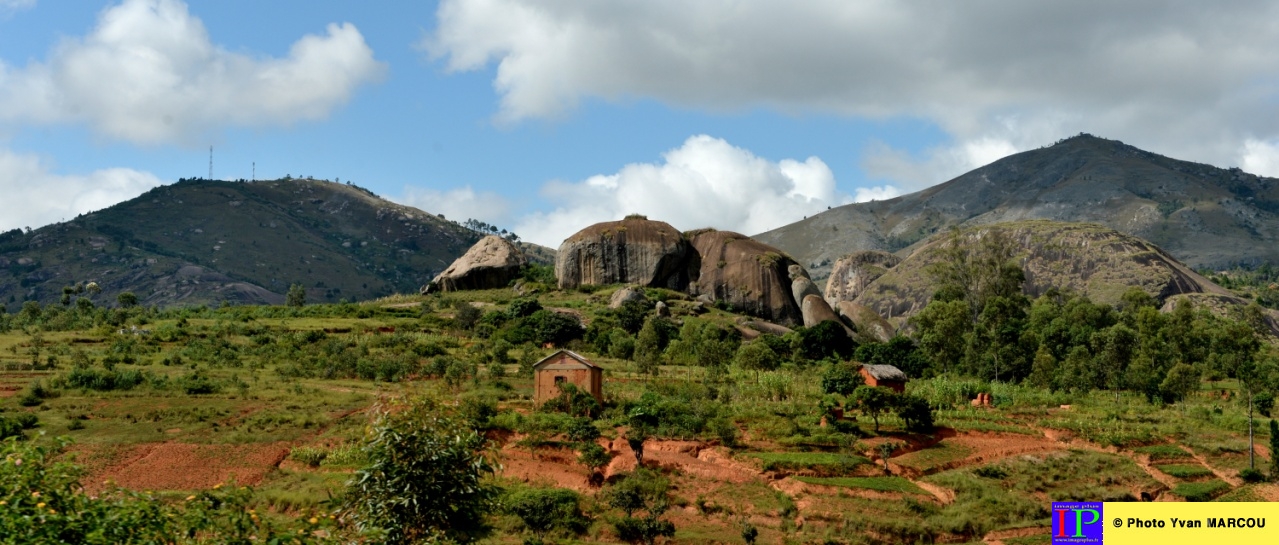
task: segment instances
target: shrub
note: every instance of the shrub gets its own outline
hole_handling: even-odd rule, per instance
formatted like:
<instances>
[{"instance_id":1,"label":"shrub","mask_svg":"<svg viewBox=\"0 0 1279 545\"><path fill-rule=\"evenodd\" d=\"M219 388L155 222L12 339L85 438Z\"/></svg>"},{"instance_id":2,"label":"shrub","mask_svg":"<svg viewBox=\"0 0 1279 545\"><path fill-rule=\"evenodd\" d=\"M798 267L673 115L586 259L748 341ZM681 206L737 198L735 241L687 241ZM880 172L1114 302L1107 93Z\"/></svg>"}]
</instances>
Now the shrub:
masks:
<instances>
[{"instance_id":1,"label":"shrub","mask_svg":"<svg viewBox=\"0 0 1279 545\"><path fill-rule=\"evenodd\" d=\"M494 468L486 453L484 437L457 419L442 414L434 403L418 402L399 412L379 414L363 450L368 463L357 471L349 486L345 500L356 526L361 530L378 532L387 543L409 543L429 538L440 538L469 543L486 532L485 517L495 508L497 490L484 479L494 473Z\"/></svg>"},{"instance_id":2,"label":"shrub","mask_svg":"<svg viewBox=\"0 0 1279 545\"><path fill-rule=\"evenodd\" d=\"M1266 480L1265 474L1254 468L1246 468L1238 472L1239 477L1244 481L1248 483L1258 483Z\"/></svg>"},{"instance_id":3,"label":"shrub","mask_svg":"<svg viewBox=\"0 0 1279 545\"><path fill-rule=\"evenodd\" d=\"M509 494L504 503L508 512L518 517L531 532L540 537L552 531L560 531L572 534L579 534L585 531L589 521L581 511L579 495L571 490L555 488L549 489L527 489Z\"/></svg>"}]
</instances>

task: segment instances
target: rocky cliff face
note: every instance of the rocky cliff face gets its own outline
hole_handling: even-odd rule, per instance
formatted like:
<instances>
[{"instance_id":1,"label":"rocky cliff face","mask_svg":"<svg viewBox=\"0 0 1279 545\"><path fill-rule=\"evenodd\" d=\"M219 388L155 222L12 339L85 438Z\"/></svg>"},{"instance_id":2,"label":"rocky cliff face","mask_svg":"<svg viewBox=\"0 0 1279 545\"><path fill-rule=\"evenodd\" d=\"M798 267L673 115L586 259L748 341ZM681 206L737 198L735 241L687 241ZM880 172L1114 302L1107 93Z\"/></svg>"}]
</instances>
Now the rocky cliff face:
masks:
<instances>
[{"instance_id":1,"label":"rocky cliff face","mask_svg":"<svg viewBox=\"0 0 1279 545\"><path fill-rule=\"evenodd\" d=\"M832 306L841 301L853 301L871 283L897 264L901 263L902 259L885 251L869 250L847 255L836 261L827 282L824 296Z\"/></svg>"},{"instance_id":2,"label":"rocky cliff face","mask_svg":"<svg viewBox=\"0 0 1279 545\"><path fill-rule=\"evenodd\" d=\"M1026 275L1025 294L1035 297L1053 287L1070 290L1086 295L1096 302L1116 304L1127 289L1137 287L1160 300L1183 293L1211 293L1230 295L1226 290L1212 283L1149 242L1099 225L1042 221L1024 221L969 228L962 231L962 236L974 240L988 230L1002 230L1022 247L1018 259ZM937 287L927 272L928 265L941 259L941 245L948 244L949 234L942 234L929 239L909 257L868 285L854 300L898 325L927 305Z\"/></svg>"},{"instance_id":3,"label":"rocky cliff face","mask_svg":"<svg viewBox=\"0 0 1279 545\"><path fill-rule=\"evenodd\" d=\"M434 291L449 291L504 288L520 274L521 269L528 261L520 250L508 240L495 235L489 235L479 241L422 289L422 293Z\"/></svg>"},{"instance_id":4,"label":"rocky cliff face","mask_svg":"<svg viewBox=\"0 0 1279 545\"><path fill-rule=\"evenodd\" d=\"M800 325L803 321L800 309L792 294L789 270L795 262L777 249L741 234L727 231L704 230L689 233L690 241L700 259L700 271L695 282L689 288L694 296L705 294L717 300L722 300L737 310L788 326Z\"/></svg>"},{"instance_id":5,"label":"rocky cliff face","mask_svg":"<svg viewBox=\"0 0 1279 545\"><path fill-rule=\"evenodd\" d=\"M557 252L555 267L560 289L571 289L583 285L602 285L623 283L682 290L688 289L690 272L696 269L690 244L679 231L665 222L651 221L641 216L612 222L599 223L581 230L564 241Z\"/></svg>"}]
</instances>

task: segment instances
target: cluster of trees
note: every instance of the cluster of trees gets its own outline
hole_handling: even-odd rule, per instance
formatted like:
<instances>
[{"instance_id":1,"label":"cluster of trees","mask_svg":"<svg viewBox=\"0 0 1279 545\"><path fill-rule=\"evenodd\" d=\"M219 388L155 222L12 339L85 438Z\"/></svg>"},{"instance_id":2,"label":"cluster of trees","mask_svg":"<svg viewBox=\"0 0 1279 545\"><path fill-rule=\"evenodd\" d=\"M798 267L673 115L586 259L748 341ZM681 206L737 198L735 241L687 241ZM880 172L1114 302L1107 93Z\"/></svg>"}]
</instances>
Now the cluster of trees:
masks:
<instances>
[{"instance_id":1,"label":"cluster of trees","mask_svg":"<svg viewBox=\"0 0 1279 545\"><path fill-rule=\"evenodd\" d=\"M1239 266L1226 271L1217 271L1204 270L1199 272L1209 278L1215 283L1225 288L1242 292L1245 296L1253 298L1260 306L1272 309L1279 309L1279 268L1268 263L1255 267L1247 267Z\"/></svg>"},{"instance_id":2,"label":"cluster of trees","mask_svg":"<svg viewBox=\"0 0 1279 545\"><path fill-rule=\"evenodd\" d=\"M1099 389L1138 391L1153 401L1175 402L1197 388L1201 378L1236 378L1256 394L1279 386L1279 360L1263 350L1262 336L1267 327L1258 307L1245 308L1240 319L1222 317L1183 298L1170 313L1161 313L1156 300L1138 288L1128 290L1117 307L1091 302L1087 297L1052 290L1032 300L1023 294L1024 274L1012 259L1015 245L1001 233L993 230L976 243L965 243L956 236L946 249L947 255L930 270L940 286L932 302L912 320L919 349L926 362L921 375L952 373L999 381L1026 382L1049 389L1082 392Z\"/></svg>"}]
</instances>

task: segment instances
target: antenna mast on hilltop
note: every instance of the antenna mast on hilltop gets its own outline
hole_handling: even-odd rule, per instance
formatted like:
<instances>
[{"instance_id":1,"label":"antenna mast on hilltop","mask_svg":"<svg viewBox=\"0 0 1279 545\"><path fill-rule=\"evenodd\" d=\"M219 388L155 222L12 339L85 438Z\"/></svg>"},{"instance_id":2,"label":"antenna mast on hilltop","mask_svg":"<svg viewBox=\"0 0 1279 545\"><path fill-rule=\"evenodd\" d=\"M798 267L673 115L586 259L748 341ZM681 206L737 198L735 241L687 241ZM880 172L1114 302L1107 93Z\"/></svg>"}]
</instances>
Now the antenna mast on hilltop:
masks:
<instances>
[{"instance_id":1,"label":"antenna mast on hilltop","mask_svg":"<svg viewBox=\"0 0 1279 545\"><path fill-rule=\"evenodd\" d=\"M251 181L255 181L256 177L256 163L252 161L252 170Z\"/></svg>"},{"instance_id":2,"label":"antenna mast on hilltop","mask_svg":"<svg viewBox=\"0 0 1279 545\"><path fill-rule=\"evenodd\" d=\"M208 179L211 180L213 179L213 146L210 146L209 159L209 170Z\"/></svg>"}]
</instances>

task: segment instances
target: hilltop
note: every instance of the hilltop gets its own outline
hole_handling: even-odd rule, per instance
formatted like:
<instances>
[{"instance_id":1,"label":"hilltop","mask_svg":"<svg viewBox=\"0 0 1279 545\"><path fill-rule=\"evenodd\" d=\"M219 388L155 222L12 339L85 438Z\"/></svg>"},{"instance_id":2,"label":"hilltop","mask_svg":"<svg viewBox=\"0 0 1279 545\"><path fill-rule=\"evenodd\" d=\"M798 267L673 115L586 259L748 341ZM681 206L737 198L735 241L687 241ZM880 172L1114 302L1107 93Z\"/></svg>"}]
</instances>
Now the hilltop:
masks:
<instances>
[{"instance_id":1,"label":"hilltop","mask_svg":"<svg viewBox=\"0 0 1279 545\"><path fill-rule=\"evenodd\" d=\"M1082 134L1043 148L1015 154L923 191L888 200L845 205L759 235L757 239L788 252L808 268L816 280L826 277L836 259L859 250L884 250L905 257L923 240L952 226L969 226L1030 219L1095 223L1150 241L1181 261L1195 268L1279 261L1279 179L1256 176L1235 168L1227 169L1164 157L1120 142Z\"/></svg>"},{"instance_id":2,"label":"hilltop","mask_svg":"<svg viewBox=\"0 0 1279 545\"><path fill-rule=\"evenodd\" d=\"M49 303L60 300L64 287L95 282L103 290L93 300L113 303L118 292L132 291L144 305L239 304L281 303L291 283L303 284L310 301L364 300L395 293L415 292L485 234L437 215L387 201L360 187L312 179L283 179L270 181L244 182L184 180L154 189L134 199L68 221L27 232L14 230L0 235L0 302L12 308L26 299ZM548 262L547 249L524 245L534 261Z\"/></svg>"}]
</instances>

